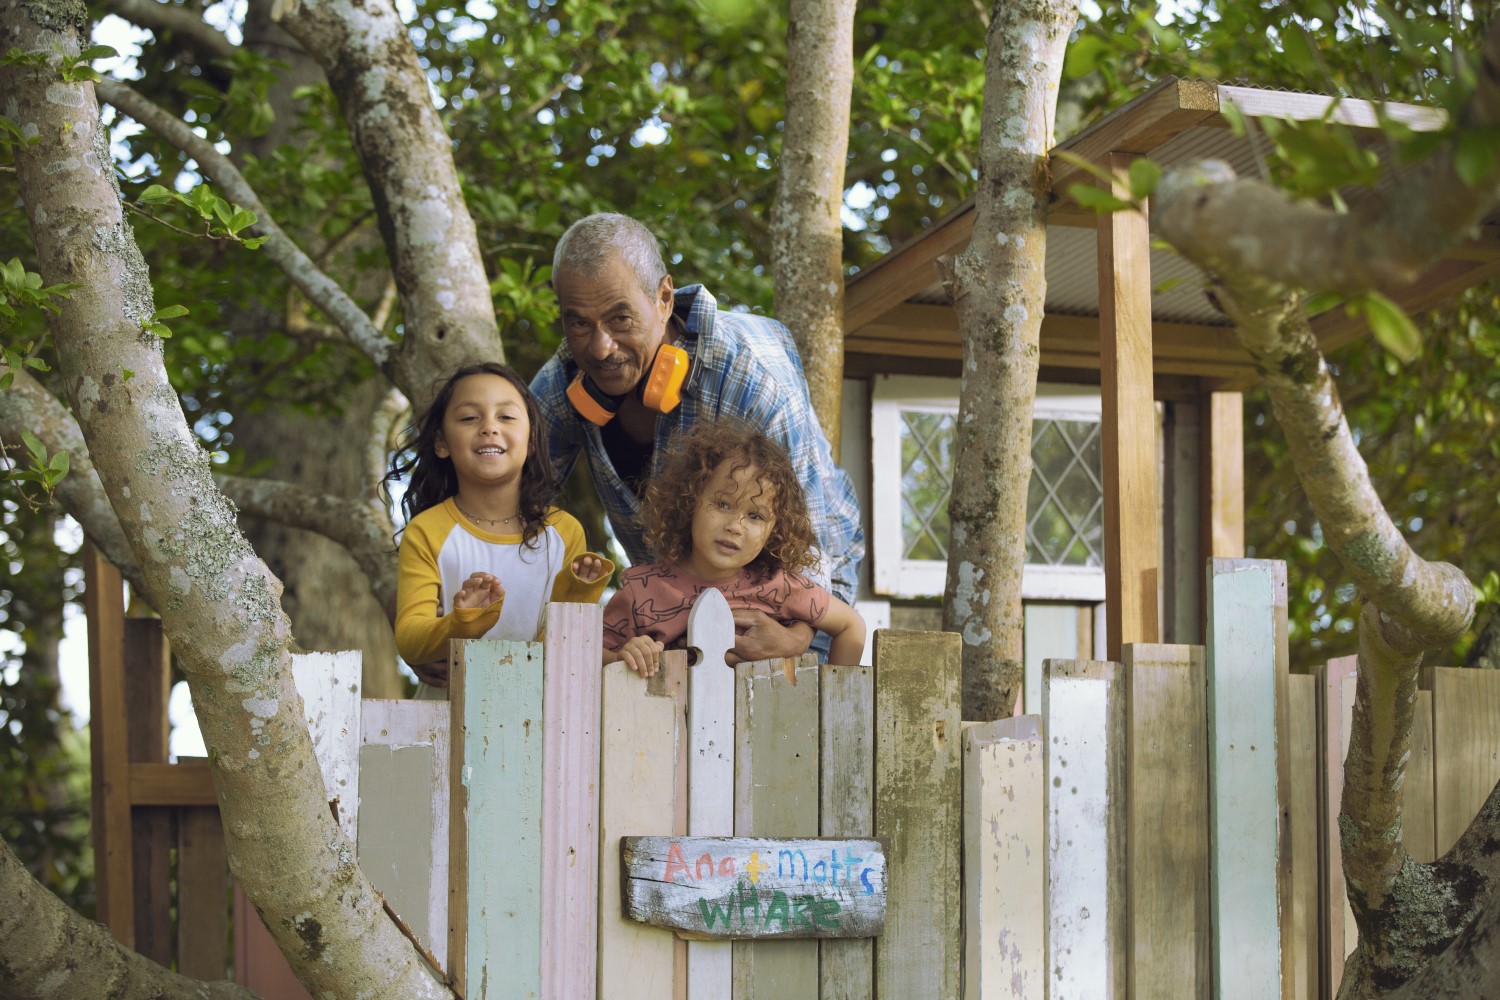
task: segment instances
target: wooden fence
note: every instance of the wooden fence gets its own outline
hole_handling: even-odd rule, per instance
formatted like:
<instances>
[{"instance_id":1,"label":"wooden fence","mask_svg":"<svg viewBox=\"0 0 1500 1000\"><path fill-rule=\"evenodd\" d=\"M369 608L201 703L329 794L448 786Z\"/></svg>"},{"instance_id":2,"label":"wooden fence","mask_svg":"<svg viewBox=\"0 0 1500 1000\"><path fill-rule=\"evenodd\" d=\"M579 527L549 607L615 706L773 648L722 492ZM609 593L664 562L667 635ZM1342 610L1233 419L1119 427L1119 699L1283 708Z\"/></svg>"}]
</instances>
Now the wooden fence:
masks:
<instances>
[{"instance_id":1,"label":"wooden fence","mask_svg":"<svg viewBox=\"0 0 1500 1000\"><path fill-rule=\"evenodd\" d=\"M773 661L724 670L688 666L686 654L668 654L662 673L645 682L620 665L598 671L598 608L552 605L545 644L456 643L450 703L354 701L358 663L344 656L299 660L298 675L330 793L369 878L465 997L715 1000L761 996L800 998L1331 997L1354 937L1339 873L1335 817L1353 687L1352 660L1293 675L1286 666L1284 572L1278 563L1216 560L1210 568L1207 646L1127 645L1120 663L1049 660L1043 674L1040 714L973 726L959 721L959 637L946 633L877 632L874 669ZM266 934L243 904L234 911L235 955L227 953L223 851L201 764L141 760L143 750L107 758L124 731L136 732L143 697L134 678L110 703L110 648L165 666L164 646L135 622L128 642L91 597L97 820L101 916L122 939L197 976L234 976L268 996L293 996L254 942ZM620 836L668 834L875 837L885 844L889 880L884 934L875 939L743 942L688 941L620 916ZM1434 668L1426 674L1406 791L1408 843L1419 861L1452 844L1500 775L1500 674ZM722 637L698 642L711 659L729 640ZM94 565L88 589L111 583Z\"/></svg>"}]
</instances>

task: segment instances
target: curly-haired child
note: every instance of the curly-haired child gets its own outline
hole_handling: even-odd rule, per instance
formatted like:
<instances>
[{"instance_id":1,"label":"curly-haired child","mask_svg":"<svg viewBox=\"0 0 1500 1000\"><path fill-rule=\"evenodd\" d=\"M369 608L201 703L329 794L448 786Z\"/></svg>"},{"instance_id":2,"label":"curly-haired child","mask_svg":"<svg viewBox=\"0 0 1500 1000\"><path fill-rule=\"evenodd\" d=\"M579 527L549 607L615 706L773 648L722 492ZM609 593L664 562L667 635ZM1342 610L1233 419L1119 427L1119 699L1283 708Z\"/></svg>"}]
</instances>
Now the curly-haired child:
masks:
<instances>
[{"instance_id":1,"label":"curly-haired child","mask_svg":"<svg viewBox=\"0 0 1500 1000\"><path fill-rule=\"evenodd\" d=\"M818 555L802 489L786 452L766 436L740 424L701 422L673 442L660 470L647 485L640 512L646 541L659 561L629 568L604 613L605 664L621 660L644 677L657 673L661 649L684 644L689 612L698 595L709 587L722 591L732 609L761 610L785 624L802 621L831 636L830 663L858 664L864 648L865 624L856 611L799 572L817 564Z\"/></svg>"}]
</instances>

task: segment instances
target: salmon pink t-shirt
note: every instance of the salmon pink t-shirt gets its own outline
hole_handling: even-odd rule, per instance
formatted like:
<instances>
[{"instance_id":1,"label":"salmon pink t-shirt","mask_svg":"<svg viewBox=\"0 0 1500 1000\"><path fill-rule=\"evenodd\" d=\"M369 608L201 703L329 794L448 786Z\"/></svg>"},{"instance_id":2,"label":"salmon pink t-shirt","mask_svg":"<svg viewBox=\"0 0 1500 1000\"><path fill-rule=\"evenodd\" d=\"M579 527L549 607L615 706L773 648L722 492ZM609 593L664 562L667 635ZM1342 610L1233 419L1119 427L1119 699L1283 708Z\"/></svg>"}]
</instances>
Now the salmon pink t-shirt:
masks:
<instances>
[{"instance_id":1,"label":"salmon pink t-shirt","mask_svg":"<svg viewBox=\"0 0 1500 1000\"><path fill-rule=\"evenodd\" d=\"M692 576L673 566L659 562L632 567L623 573L621 587L604 608L604 644L611 652L620 649L630 638L646 634L670 648L681 648L685 643L689 613L699 594L710 588L721 590L731 610L761 610L784 625L803 621L816 628L827 613L830 597L826 589L799 574L780 570L769 573L750 567L729 580L707 581Z\"/></svg>"}]
</instances>

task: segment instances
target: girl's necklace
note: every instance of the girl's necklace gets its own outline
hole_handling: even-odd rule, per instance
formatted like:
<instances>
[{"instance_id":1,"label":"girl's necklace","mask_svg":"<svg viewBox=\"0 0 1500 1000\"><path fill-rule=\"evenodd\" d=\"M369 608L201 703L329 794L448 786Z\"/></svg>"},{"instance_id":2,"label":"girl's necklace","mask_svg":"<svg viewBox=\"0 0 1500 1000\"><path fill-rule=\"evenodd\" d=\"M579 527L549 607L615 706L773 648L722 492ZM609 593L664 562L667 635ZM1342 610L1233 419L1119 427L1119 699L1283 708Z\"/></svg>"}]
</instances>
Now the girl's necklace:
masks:
<instances>
[{"instance_id":1,"label":"girl's necklace","mask_svg":"<svg viewBox=\"0 0 1500 1000\"><path fill-rule=\"evenodd\" d=\"M485 518L476 516L460 507L455 502L455 506L464 517L477 524L481 523L501 526L508 525L519 516L518 514L503 518Z\"/></svg>"}]
</instances>

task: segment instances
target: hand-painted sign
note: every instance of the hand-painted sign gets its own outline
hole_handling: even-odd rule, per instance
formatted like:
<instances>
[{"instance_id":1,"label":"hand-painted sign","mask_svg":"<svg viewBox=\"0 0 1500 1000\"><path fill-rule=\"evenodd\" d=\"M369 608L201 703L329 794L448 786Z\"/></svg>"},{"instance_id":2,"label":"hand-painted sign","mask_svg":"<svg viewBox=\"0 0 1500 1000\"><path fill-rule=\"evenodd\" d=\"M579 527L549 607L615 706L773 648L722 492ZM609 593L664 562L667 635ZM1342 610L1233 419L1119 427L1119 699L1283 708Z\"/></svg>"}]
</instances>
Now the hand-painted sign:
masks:
<instances>
[{"instance_id":1,"label":"hand-painted sign","mask_svg":"<svg viewBox=\"0 0 1500 1000\"><path fill-rule=\"evenodd\" d=\"M623 908L626 918L672 929L685 938L742 939L793 938L852 938L878 936L883 930L887 889L886 860L880 843L872 840L739 838L735 837L655 837L624 837L621 841Z\"/></svg>"}]
</instances>

